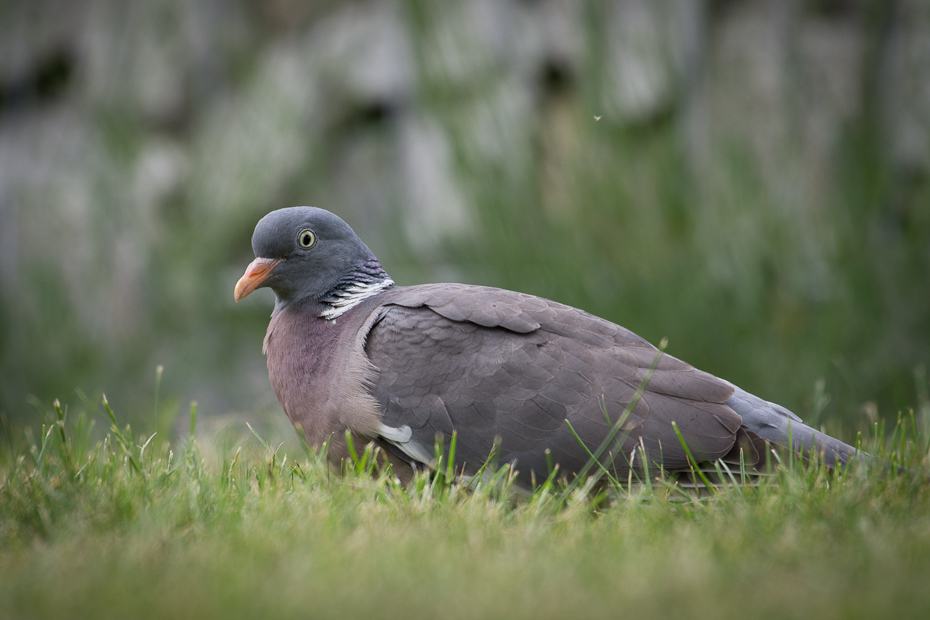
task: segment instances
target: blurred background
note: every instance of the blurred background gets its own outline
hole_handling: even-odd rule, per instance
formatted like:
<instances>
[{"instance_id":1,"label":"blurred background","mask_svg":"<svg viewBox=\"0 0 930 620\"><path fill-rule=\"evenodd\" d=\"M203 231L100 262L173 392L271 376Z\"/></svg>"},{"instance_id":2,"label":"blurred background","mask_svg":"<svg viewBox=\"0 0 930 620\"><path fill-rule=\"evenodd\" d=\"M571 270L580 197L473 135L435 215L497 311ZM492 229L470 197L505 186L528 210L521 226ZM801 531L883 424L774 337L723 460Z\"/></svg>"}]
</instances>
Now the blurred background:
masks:
<instances>
[{"instance_id":1,"label":"blurred background","mask_svg":"<svg viewBox=\"0 0 930 620\"><path fill-rule=\"evenodd\" d=\"M353 226L400 285L453 280L511 288L571 304L626 326L655 343L668 336L668 352L791 409L812 422L852 431L868 421L926 402L926 367L930 359L930 2L923 0L515 0L303 2L298 0L1 0L0 5L0 407L9 433L59 397L65 406L94 408L104 392L123 420L169 432L175 415L197 399L202 421L284 420L268 384L261 344L273 299L265 290L234 306L232 288L251 258L250 234L261 215L283 206L312 205L333 210ZM156 368L165 367L156 396Z\"/></svg>"}]
</instances>

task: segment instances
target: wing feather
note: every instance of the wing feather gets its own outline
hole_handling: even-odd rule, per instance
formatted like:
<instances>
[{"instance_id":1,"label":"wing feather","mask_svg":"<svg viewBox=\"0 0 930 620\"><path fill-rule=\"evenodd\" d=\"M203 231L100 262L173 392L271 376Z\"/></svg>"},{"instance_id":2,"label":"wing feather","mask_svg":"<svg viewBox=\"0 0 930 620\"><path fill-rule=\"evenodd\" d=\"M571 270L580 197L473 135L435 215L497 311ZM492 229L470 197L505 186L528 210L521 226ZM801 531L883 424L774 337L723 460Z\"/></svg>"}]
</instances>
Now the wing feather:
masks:
<instances>
[{"instance_id":1,"label":"wing feather","mask_svg":"<svg viewBox=\"0 0 930 620\"><path fill-rule=\"evenodd\" d=\"M460 285L425 285L386 293L381 316L368 333L365 352L380 372L371 393L382 404L383 424L393 428L410 427L413 443L430 446L438 435L446 441L457 431L457 459L469 474L476 472L499 440L500 462L515 462L523 482L548 475L544 455L546 448L566 475L579 470L589 458L586 449L594 451L633 399L658 351L634 333L587 313L543 299L497 289ZM688 467L686 458L672 426L675 421L692 451L701 461L724 457L735 445L741 419L725 402L734 393L731 385L667 355L662 355L644 395L633 407L623 431L622 455L613 449L610 465L619 472L628 471L629 452L642 441L649 459L669 470ZM566 419L585 445L580 445Z\"/></svg>"}]
</instances>

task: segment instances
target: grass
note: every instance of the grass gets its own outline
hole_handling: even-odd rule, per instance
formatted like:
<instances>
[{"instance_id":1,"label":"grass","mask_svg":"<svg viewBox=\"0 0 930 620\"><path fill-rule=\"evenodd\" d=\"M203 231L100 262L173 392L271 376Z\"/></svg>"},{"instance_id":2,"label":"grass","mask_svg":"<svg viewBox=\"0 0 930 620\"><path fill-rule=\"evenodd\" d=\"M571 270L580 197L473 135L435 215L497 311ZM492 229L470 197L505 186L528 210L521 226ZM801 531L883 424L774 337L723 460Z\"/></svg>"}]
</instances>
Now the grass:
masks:
<instances>
[{"instance_id":1,"label":"grass","mask_svg":"<svg viewBox=\"0 0 930 620\"><path fill-rule=\"evenodd\" d=\"M154 436L134 436L107 407L111 426L100 441L92 442L93 426L85 414L70 417L56 404L39 433L26 435L0 452L0 607L5 618L48 617L444 617L723 616L848 618L919 617L930 611L930 492L919 473L928 470L927 446L912 415L902 416L888 440L879 426L864 446L891 462L910 466L915 472L900 474L865 467L835 474L815 463L785 465L757 486L726 486L710 498L687 498L667 479L631 489L613 487L610 501L595 502L587 488L545 484L528 499L514 499L505 469L491 482L459 480L446 469L443 476L420 476L405 490L388 474L373 475L372 455L363 453L338 476L319 453L308 450L294 458L253 437L235 446L206 446L190 436L177 447Z\"/></svg>"}]
</instances>

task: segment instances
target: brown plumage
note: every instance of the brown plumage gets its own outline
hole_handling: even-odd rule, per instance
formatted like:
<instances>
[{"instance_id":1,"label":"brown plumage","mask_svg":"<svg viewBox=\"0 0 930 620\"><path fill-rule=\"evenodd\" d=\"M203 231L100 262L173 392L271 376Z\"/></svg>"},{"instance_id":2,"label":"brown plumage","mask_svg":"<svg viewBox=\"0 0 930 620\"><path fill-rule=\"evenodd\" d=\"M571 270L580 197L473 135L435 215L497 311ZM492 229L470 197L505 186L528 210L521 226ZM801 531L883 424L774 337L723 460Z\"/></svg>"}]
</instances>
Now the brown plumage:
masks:
<instances>
[{"instance_id":1,"label":"brown plumage","mask_svg":"<svg viewBox=\"0 0 930 620\"><path fill-rule=\"evenodd\" d=\"M631 331L575 308L530 295L486 287L451 284L396 287L367 248L343 221L325 210L303 207L272 212L259 223L252 240L257 259L236 286L237 300L263 285L274 289L278 302L264 342L271 383L285 413L313 446L332 438L330 457L336 461L345 457L345 432L384 447L402 479L414 468L429 468L437 437L447 445L454 431L457 435L456 466L473 475L485 462L497 442L498 463L513 463L524 485L548 477L550 461L569 477L580 470L632 403L616 444L600 460L620 477L643 470L643 457L654 470L689 471L689 461L672 425L676 424L694 457L703 463L717 460L754 466L765 462L766 441L800 451L817 450L829 466L846 462L856 450L803 424L794 414L659 351ZM644 393L636 400L637 389L645 383Z\"/></svg>"}]
</instances>

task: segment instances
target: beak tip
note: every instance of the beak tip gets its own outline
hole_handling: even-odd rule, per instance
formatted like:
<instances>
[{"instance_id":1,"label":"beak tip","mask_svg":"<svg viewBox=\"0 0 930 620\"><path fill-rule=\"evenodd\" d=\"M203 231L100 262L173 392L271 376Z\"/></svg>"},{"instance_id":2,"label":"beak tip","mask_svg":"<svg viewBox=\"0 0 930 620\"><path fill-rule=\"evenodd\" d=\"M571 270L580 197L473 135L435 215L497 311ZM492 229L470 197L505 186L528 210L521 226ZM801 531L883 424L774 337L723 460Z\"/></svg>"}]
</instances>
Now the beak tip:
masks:
<instances>
[{"instance_id":1,"label":"beak tip","mask_svg":"<svg viewBox=\"0 0 930 620\"><path fill-rule=\"evenodd\" d=\"M237 283L234 289L234 302L237 303L246 296L249 294L245 290L246 286L244 286L243 280L246 278L242 277Z\"/></svg>"}]
</instances>

